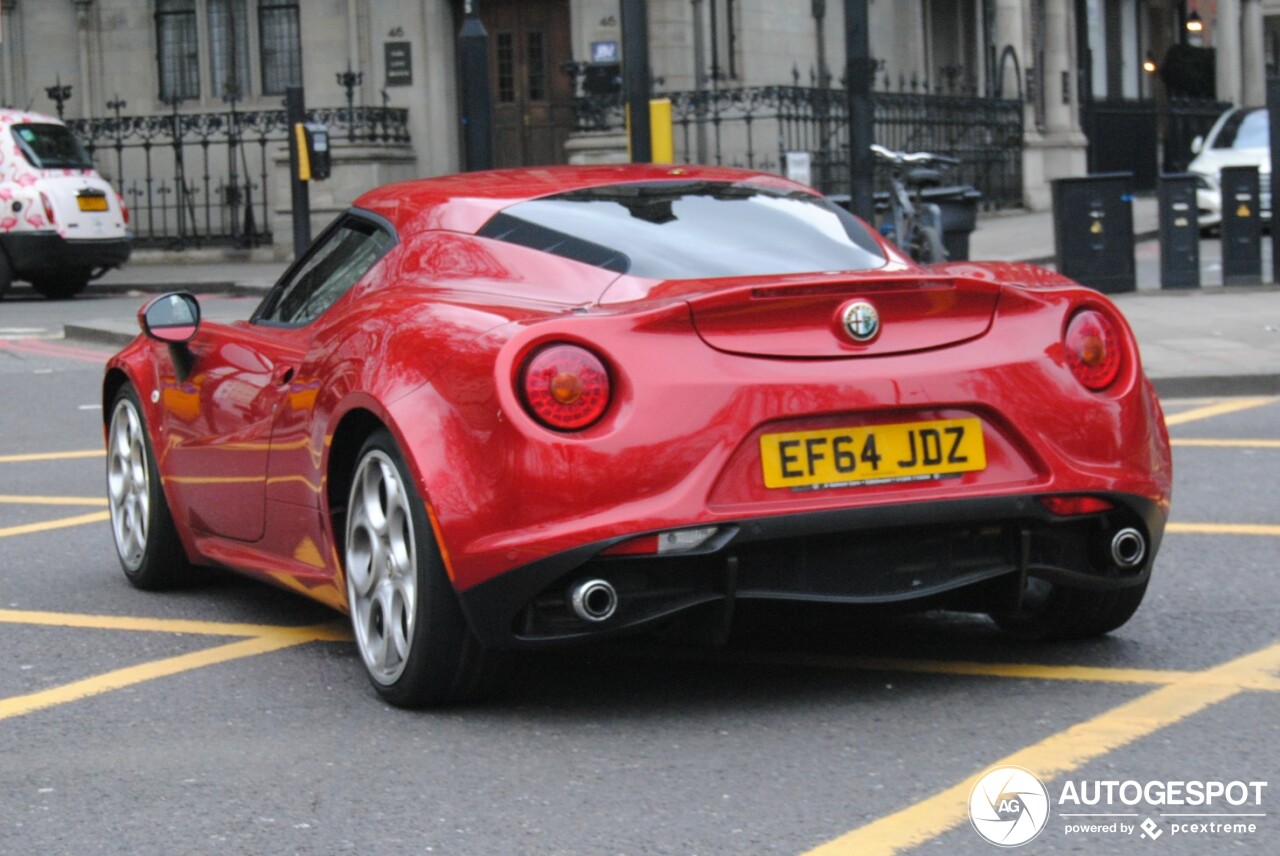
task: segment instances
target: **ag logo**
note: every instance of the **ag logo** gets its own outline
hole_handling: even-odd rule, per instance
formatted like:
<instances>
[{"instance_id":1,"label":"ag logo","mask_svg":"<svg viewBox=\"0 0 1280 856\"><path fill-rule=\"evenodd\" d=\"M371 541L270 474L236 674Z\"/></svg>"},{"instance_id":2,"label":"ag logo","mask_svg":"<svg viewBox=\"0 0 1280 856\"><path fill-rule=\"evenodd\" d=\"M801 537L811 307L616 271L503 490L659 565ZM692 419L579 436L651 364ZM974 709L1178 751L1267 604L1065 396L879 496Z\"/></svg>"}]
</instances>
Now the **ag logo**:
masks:
<instances>
[{"instance_id":1,"label":"ag logo","mask_svg":"<svg viewBox=\"0 0 1280 856\"><path fill-rule=\"evenodd\" d=\"M990 770L981 777L971 790L969 802L969 813L972 826L988 842L1003 847L1016 847L1031 841L1046 827L1049 818L1050 802L1046 787L1039 778L1024 768L1013 766L1002 766Z\"/></svg>"}]
</instances>

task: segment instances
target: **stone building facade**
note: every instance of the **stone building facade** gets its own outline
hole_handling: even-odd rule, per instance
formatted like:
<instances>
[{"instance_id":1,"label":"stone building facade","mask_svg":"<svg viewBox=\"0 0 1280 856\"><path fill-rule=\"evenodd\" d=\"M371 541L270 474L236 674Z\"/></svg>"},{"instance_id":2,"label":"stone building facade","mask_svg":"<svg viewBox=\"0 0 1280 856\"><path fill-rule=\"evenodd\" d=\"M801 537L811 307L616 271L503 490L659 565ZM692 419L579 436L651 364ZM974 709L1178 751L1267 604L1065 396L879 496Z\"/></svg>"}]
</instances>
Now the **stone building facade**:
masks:
<instances>
[{"instance_id":1,"label":"stone building facade","mask_svg":"<svg viewBox=\"0 0 1280 856\"><path fill-rule=\"evenodd\" d=\"M564 162L579 152L617 145L617 129L593 129L574 108L581 81L565 72L617 61L622 43L619 0L0 0L0 101L80 120L97 135L94 154L104 172L128 185L136 205L151 205L152 219L191 224L220 204L236 235L249 230L242 212L248 194L260 207L252 226L281 242L289 234L283 138L267 114L281 109L284 85L304 84L308 106L322 109L333 124L335 177L311 192L318 224L368 187L395 179L455 172L462 163L457 35L468 8L477 12L488 33L497 158L502 165ZM1173 39L1194 0L868 0L876 88L1021 103L1020 202L1035 209L1048 206L1052 179L1084 174L1091 165L1084 120L1090 103L1108 100L1142 102L1157 97L1159 85L1136 69L1142 56ZM843 0L648 0L650 58L657 92L747 91L787 84L802 89L840 88L845 66ZM1212 20L1219 61L1218 88L1227 100L1253 100L1264 62L1275 53L1261 19L1280 0L1198 0L1199 14ZM193 135L172 146L116 119L155 120L177 114ZM249 117L260 131L234 132L229 155L210 152L212 140ZM128 158L152 157L143 180ZM159 164L180 176L163 180L151 174ZM772 155L755 163L782 170L780 159ZM53 95L58 85L71 91L59 104ZM228 180L222 161L239 161Z\"/></svg>"}]
</instances>

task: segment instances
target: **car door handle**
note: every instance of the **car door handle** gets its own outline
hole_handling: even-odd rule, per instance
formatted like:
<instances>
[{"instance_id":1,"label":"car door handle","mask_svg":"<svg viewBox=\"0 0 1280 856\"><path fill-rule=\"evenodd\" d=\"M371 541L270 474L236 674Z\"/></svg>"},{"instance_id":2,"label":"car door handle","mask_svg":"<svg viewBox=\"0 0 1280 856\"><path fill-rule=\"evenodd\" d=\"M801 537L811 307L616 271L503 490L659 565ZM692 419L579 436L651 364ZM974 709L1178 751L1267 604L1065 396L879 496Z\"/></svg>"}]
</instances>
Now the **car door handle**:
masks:
<instances>
[{"instance_id":1,"label":"car door handle","mask_svg":"<svg viewBox=\"0 0 1280 856\"><path fill-rule=\"evenodd\" d=\"M273 380L276 385L283 385L288 383L294 378L294 368L291 366L277 366L273 373Z\"/></svg>"}]
</instances>

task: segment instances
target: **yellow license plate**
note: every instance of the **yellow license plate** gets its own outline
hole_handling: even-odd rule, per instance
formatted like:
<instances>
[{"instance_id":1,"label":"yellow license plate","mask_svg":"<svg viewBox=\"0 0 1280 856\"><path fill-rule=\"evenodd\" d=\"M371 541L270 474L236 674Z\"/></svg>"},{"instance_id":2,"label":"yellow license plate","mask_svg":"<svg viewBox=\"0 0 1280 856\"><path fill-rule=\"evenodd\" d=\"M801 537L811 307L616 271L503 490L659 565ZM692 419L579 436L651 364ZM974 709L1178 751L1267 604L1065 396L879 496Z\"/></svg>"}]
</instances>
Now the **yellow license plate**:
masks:
<instances>
[{"instance_id":1,"label":"yellow license plate","mask_svg":"<svg viewBox=\"0 0 1280 856\"><path fill-rule=\"evenodd\" d=\"M832 487L856 483L924 480L985 469L986 459L981 421L976 418L955 419L771 434L762 435L760 442L764 482L767 488L799 488Z\"/></svg>"},{"instance_id":2,"label":"yellow license plate","mask_svg":"<svg viewBox=\"0 0 1280 856\"><path fill-rule=\"evenodd\" d=\"M79 210L85 212L104 211L108 211L108 203L106 198L101 196L81 196L77 198Z\"/></svg>"}]
</instances>

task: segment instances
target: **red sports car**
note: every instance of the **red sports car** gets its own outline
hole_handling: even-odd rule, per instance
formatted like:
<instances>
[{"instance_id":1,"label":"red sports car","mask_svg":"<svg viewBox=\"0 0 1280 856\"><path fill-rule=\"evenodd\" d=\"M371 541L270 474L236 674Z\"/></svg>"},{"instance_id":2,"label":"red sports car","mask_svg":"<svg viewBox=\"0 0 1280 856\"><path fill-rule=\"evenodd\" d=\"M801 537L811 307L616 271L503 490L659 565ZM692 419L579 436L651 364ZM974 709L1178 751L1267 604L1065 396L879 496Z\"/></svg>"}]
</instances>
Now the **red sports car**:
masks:
<instances>
[{"instance_id":1,"label":"red sports car","mask_svg":"<svg viewBox=\"0 0 1280 856\"><path fill-rule=\"evenodd\" d=\"M165 294L139 311L143 333L108 363L103 388L110 511L116 546L128 580L147 590L178 583L191 565L224 566L295 590L350 613L358 647L375 689L394 705L417 706L465 698L487 672L491 651L644 630L680 615L727 623L734 603L750 599L855 604L900 603L985 612L1014 634L1042 638L1089 637L1123 625L1141 602L1169 511L1172 466L1164 420L1126 321L1104 296L1037 267L1006 264L914 265L863 223L807 188L768 174L718 168L625 166L496 171L396 184L362 195L289 269L246 323L205 323L191 294Z\"/></svg>"}]
</instances>

